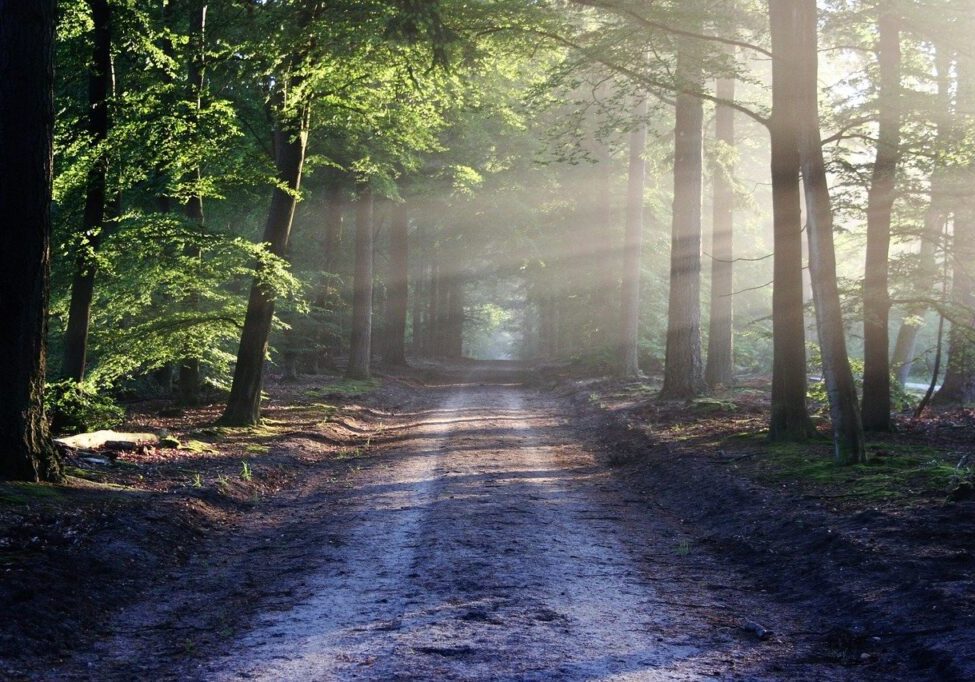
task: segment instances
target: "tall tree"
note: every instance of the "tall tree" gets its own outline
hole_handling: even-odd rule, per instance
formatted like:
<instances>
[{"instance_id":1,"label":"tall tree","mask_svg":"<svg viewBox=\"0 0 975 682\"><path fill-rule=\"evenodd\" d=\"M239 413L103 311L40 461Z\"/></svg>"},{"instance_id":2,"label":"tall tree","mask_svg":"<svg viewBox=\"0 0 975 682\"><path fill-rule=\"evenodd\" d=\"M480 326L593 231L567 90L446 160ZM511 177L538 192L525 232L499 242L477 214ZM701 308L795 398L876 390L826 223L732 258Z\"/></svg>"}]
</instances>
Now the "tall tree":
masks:
<instances>
[{"instance_id":1,"label":"tall tree","mask_svg":"<svg viewBox=\"0 0 975 682\"><path fill-rule=\"evenodd\" d=\"M203 95L205 83L206 49L206 20L208 6L206 0L197 0L192 8L190 32L190 52L187 68L187 72L190 89L189 96L195 123L199 125L203 104ZM201 400L201 364L199 355L189 352L180 363L178 381L180 402L186 405L197 405ZM202 172L198 165L194 172L195 187L187 201L184 209L187 219L202 233L204 229L204 212L203 199L199 185L202 181ZM198 292L194 291L187 296L185 306L190 310L197 309L199 302ZM190 242L185 249L187 255L195 259L200 259L202 255L200 247Z\"/></svg>"},{"instance_id":2,"label":"tall tree","mask_svg":"<svg viewBox=\"0 0 975 682\"><path fill-rule=\"evenodd\" d=\"M697 396L706 390L703 372L700 326L701 227L703 160L703 101L698 95L702 77L702 67L697 45L685 38L678 38L677 74L681 90L676 97L675 112L674 193L669 298L664 382L660 396L669 399L682 399Z\"/></svg>"},{"instance_id":3,"label":"tall tree","mask_svg":"<svg viewBox=\"0 0 975 682\"><path fill-rule=\"evenodd\" d=\"M796 124L798 113L797 79L798 55L795 50L796 20L791 0L770 0L768 4L772 52L772 110L768 125L770 137L774 256L773 269L774 286L772 295L773 361L769 438L774 441L802 441L815 434L806 404L807 382L803 288L802 224L800 210L799 157Z\"/></svg>"},{"instance_id":4,"label":"tall tree","mask_svg":"<svg viewBox=\"0 0 975 682\"><path fill-rule=\"evenodd\" d=\"M735 101L735 78L718 78L715 95L720 99L715 108L715 137L717 148L712 168L713 200L711 290L707 361L704 378L710 386L730 386L733 381L734 368L733 351L733 248L734 192L735 110L725 103Z\"/></svg>"},{"instance_id":5,"label":"tall tree","mask_svg":"<svg viewBox=\"0 0 975 682\"><path fill-rule=\"evenodd\" d=\"M92 21L92 52L88 75L88 107L87 130L89 142L97 152L87 175L85 204L71 293L67 326L64 342L63 376L80 382L85 375L88 340L96 272L95 253L103 236L105 224L108 160L105 145L109 130L109 99L112 89L113 76L111 46L112 9L108 0L88 0Z\"/></svg>"},{"instance_id":6,"label":"tall tree","mask_svg":"<svg viewBox=\"0 0 975 682\"><path fill-rule=\"evenodd\" d=\"M889 344L889 324L890 302L888 278L892 212L896 194L896 179L900 150L901 127L900 104L900 17L887 10L878 19L879 94L878 99L879 126L876 153L868 195L867 218L867 240L863 290L864 334L864 364L862 396L862 416L864 429L870 431L888 431L891 426L891 414Z\"/></svg>"},{"instance_id":7,"label":"tall tree","mask_svg":"<svg viewBox=\"0 0 975 682\"><path fill-rule=\"evenodd\" d=\"M390 280L387 284L388 288L388 297L385 336L384 361L393 365L406 365L406 329L408 305L409 273L409 215L407 205L404 200L393 207L390 225L389 240L390 262Z\"/></svg>"},{"instance_id":8,"label":"tall tree","mask_svg":"<svg viewBox=\"0 0 975 682\"><path fill-rule=\"evenodd\" d=\"M975 208L971 206L970 193L975 185L975 161L970 161L957 170L952 181L954 212L953 232L950 252L952 324L948 337L948 357L943 382L934 399L937 404L969 404L975 402ZM970 131L975 121L975 58L960 49L957 61L957 118L966 131Z\"/></svg>"},{"instance_id":9,"label":"tall tree","mask_svg":"<svg viewBox=\"0 0 975 682\"><path fill-rule=\"evenodd\" d=\"M373 196L368 184L362 184L358 189L356 201L355 232L355 256L352 309L352 322L349 358L346 374L349 378L362 380L370 378L372 325L373 309L373 273L374 255Z\"/></svg>"},{"instance_id":10,"label":"tall tree","mask_svg":"<svg viewBox=\"0 0 975 682\"><path fill-rule=\"evenodd\" d=\"M274 153L278 184L273 190L271 203L262 239L274 256L284 256L287 248L300 186L308 137L309 109L306 101L289 101L288 96L296 91L297 82L286 78L276 87L276 125L273 135ZM274 310L274 295L259 275L252 284L228 404L220 422L230 425L252 425L259 422L264 367ZM298 68L298 59L292 66Z\"/></svg>"},{"instance_id":11,"label":"tall tree","mask_svg":"<svg viewBox=\"0 0 975 682\"><path fill-rule=\"evenodd\" d=\"M0 377L5 395L0 402L0 478L34 481L59 479L60 465L48 432L43 405L45 373L45 345L49 284L54 103L53 98L53 60L56 7L55 0L0 0L0 133L0 293L0 316L5 321L0 330Z\"/></svg>"},{"instance_id":12,"label":"tall tree","mask_svg":"<svg viewBox=\"0 0 975 682\"><path fill-rule=\"evenodd\" d=\"M797 120L800 162L806 201L809 263L823 366L823 373L829 399L835 454L838 463L858 463L866 460L863 431L855 386L847 352L837 280L833 232L833 218L819 124L818 83L818 40L816 0L798 0L794 3L795 31L794 49L798 52L799 68L794 75L797 82L798 106Z\"/></svg>"},{"instance_id":13,"label":"tall tree","mask_svg":"<svg viewBox=\"0 0 975 682\"><path fill-rule=\"evenodd\" d=\"M640 95L633 112L637 122L629 139L629 164L626 202L621 301L620 374L625 377L636 377L639 373L638 350L640 307L640 282L646 164L645 156L647 143L647 100L645 95ZM554 301L544 308L549 314L545 316L549 327L555 327ZM547 335L553 338L557 335L551 332ZM551 348L552 355L557 349Z\"/></svg>"},{"instance_id":14,"label":"tall tree","mask_svg":"<svg viewBox=\"0 0 975 682\"><path fill-rule=\"evenodd\" d=\"M938 278L937 252L949 211L948 203L947 170L944 157L951 146L952 129L951 120L952 98L952 61L949 50L939 41L935 43L935 63L937 83L937 93L934 107L929 116L936 121L934 168L931 172L928 205L925 212L918 256L918 262L911 289L917 295L917 300L906 307L897 336L891 362L898 382L902 385L907 382L915 361L915 351L918 334L924 323L923 317L930 306L922 299L930 298L933 284Z\"/></svg>"}]
</instances>

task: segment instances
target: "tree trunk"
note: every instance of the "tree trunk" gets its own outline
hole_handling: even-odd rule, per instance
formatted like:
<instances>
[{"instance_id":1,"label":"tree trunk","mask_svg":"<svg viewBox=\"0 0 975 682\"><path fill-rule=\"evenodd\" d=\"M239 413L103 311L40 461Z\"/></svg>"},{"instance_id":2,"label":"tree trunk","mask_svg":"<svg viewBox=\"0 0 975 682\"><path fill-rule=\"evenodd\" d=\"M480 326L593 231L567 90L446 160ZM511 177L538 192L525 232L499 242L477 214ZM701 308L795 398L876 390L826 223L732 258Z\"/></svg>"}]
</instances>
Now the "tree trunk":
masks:
<instances>
[{"instance_id":1,"label":"tree trunk","mask_svg":"<svg viewBox=\"0 0 975 682\"><path fill-rule=\"evenodd\" d=\"M459 271L454 271L447 282L447 298L445 310L446 320L444 339L444 356L453 359L463 358L464 301L464 280Z\"/></svg>"},{"instance_id":2,"label":"tree trunk","mask_svg":"<svg viewBox=\"0 0 975 682\"><path fill-rule=\"evenodd\" d=\"M663 399L685 399L700 395L706 390L701 353L700 322L701 226L703 158L703 102L693 91L701 82L701 62L685 39L679 48L677 72L685 91L679 92L676 101L673 220L670 268L670 284L664 384L661 393Z\"/></svg>"},{"instance_id":3,"label":"tree trunk","mask_svg":"<svg viewBox=\"0 0 975 682\"><path fill-rule=\"evenodd\" d=\"M425 274L426 268L424 251L425 247L425 232L422 222L418 222L416 228L413 251L415 255L413 259L413 296L411 334L411 348L414 356L422 356L426 352L423 342L424 336L424 305L427 287Z\"/></svg>"},{"instance_id":4,"label":"tree trunk","mask_svg":"<svg viewBox=\"0 0 975 682\"><path fill-rule=\"evenodd\" d=\"M795 35L794 20L791 3L779 0L769 2L769 16L773 51L772 70L772 112L769 124L770 139L774 253L773 272L774 281L772 298L773 360L769 439L774 442L803 441L816 434L808 414L804 308L802 236L800 198L798 144L796 134L797 99L794 76L797 66L793 40Z\"/></svg>"},{"instance_id":5,"label":"tree trunk","mask_svg":"<svg viewBox=\"0 0 975 682\"><path fill-rule=\"evenodd\" d=\"M203 1L193 8L190 31L191 53L188 63L187 73L190 86L190 98L195 103L196 125L203 107L203 96L205 72L205 38L207 3ZM180 404L194 406L201 402L201 365L198 353L201 349L188 349L189 353L180 362L178 382ZM185 216L202 234L204 230L204 219L203 199L198 190L189 198L185 207ZM197 292L191 292L184 302L184 308L195 312L199 307L199 296ZM202 257L200 248L194 245L188 245L186 255L197 260ZM201 168L196 168L195 177L198 183L202 180Z\"/></svg>"},{"instance_id":6,"label":"tree trunk","mask_svg":"<svg viewBox=\"0 0 975 682\"><path fill-rule=\"evenodd\" d=\"M929 204L925 213L923 231L920 237L919 263L914 279L913 289L919 298L930 297L932 293L932 285L938 278L937 251L948 215L946 177L944 153L951 145L950 139L952 130L950 115L952 106L951 79L951 52L942 45L935 43L938 88L937 99L930 115L937 120L935 148L938 152L931 175ZM928 309L926 304L914 304L907 307L897 336L892 362L897 381L902 386L907 382L915 361L915 351L917 335L924 322L923 318Z\"/></svg>"},{"instance_id":7,"label":"tree trunk","mask_svg":"<svg viewBox=\"0 0 975 682\"><path fill-rule=\"evenodd\" d=\"M0 384L5 394L0 402L0 478L32 481L60 479L61 473L57 454L50 439L44 413L45 347L49 286L52 175L53 101L53 64L56 9L54 0L0 0L0 133L0 263L0 318L5 322L0 328Z\"/></svg>"},{"instance_id":8,"label":"tree trunk","mask_svg":"<svg viewBox=\"0 0 975 682\"><path fill-rule=\"evenodd\" d=\"M733 271L734 167L730 154L735 150L734 108L718 103L715 110L715 134L718 145L718 156L712 168L713 197L712 260L708 347L705 379L710 387L731 386L734 372L733 353ZM717 81L716 94L719 99L733 101L735 96L735 78L722 78Z\"/></svg>"},{"instance_id":9,"label":"tree trunk","mask_svg":"<svg viewBox=\"0 0 975 682\"><path fill-rule=\"evenodd\" d=\"M353 290L353 305L349 360L346 374L349 378L362 380L370 378L373 292L373 243L374 239L373 212L373 199L371 191L368 186L364 185L359 188L356 206L355 242L355 264Z\"/></svg>"},{"instance_id":10,"label":"tree trunk","mask_svg":"<svg viewBox=\"0 0 975 682\"><path fill-rule=\"evenodd\" d=\"M797 119L801 169L806 200L810 274L814 298L824 375L829 401L834 440L835 459L842 464L866 462L863 431L855 386L847 352L836 273L832 213L819 126L818 95L818 45L816 0L800 0L795 4L796 34L793 46L798 50L800 66L795 75L797 81L799 115Z\"/></svg>"},{"instance_id":11,"label":"tree trunk","mask_svg":"<svg viewBox=\"0 0 975 682\"><path fill-rule=\"evenodd\" d=\"M934 399L935 404L951 404L966 405L975 403L975 211L971 204L970 194L975 184L975 162L958 171L951 190L955 198L954 227L950 253L951 273L951 303L954 314L948 338L948 353L944 379ZM957 65L958 82L957 99L957 115L962 120L971 120L975 115L975 58L960 50Z\"/></svg>"},{"instance_id":12,"label":"tree trunk","mask_svg":"<svg viewBox=\"0 0 975 682\"><path fill-rule=\"evenodd\" d=\"M254 425L260 421L260 405L264 367L274 310L274 297L262 282L259 272L252 285L228 404L220 422L229 425ZM274 188L263 239L271 253L280 257L285 256L296 205L296 194L299 190L308 136L307 112L281 122L274 135L275 160L278 180L287 190L278 187Z\"/></svg>"},{"instance_id":13,"label":"tree trunk","mask_svg":"<svg viewBox=\"0 0 975 682\"><path fill-rule=\"evenodd\" d=\"M880 72L879 115L879 130L876 154L868 196L867 219L867 239L863 289L864 325L864 362L862 408L863 428L868 431L889 431L891 427L891 414L889 346L889 324L890 302L888 284L890 235L897 169L900 155L900 19L892 14L882 14L878 22L879 34L878 55Z\"/></svg>"},{"instance_id":14,"label":"tree trunk","mask_svg":"<svg viewBox=\"0 0 975 682\"><path fill-rule=\"evenodd\" d=\"M430 246L430 264L429 295L427 321L427 353L429 357L436 358L441 357L441 320L440 316L441 308L441 300L443 292L443 283L440 273L440 246L434 241Z\"/></svg>"},{"instance_id":15,"label":"tree trunk","mask_svg":"<svg viewBox=\"0 0 975 682\"><path fill-rule=\"evenodd\" d=\"M64 341L63 377L80 382L84 377L96 268L94 256L103 235L105 218L107 170L108 161L104 148L109 128L108 99L112 89L111 41L111 10L108 0L88 0L93 23L92 40L92 59L88 80L88 115L87 130L91 144L98 152L86 179L86 195L81 236L72 284L67 325Z\"/></svg>"},{"instance_id":16,"label":"tree trunk","mask_svg":"<svg viewBox=\"0 0 975 682\"><path fill-rule=\"evenodd\" d=\"M626 209L621 296L620 347L620 374L624 377L636 377L639 373L638 351L640 308L640 283L646 163L645 154L647 139L647 101L645 96L639 99L634 112L638 121L630 137L628 181ZM552 341L548 354L555 356L554 345L555 309L552 301L549 324Z\"/></svg>"},{"instance_id":17,"label":"tree trunk","mask_svg":"<svg viewBox=\"0 0 975 682\"><path fill-rule=\"evenodd\" d=\"M406 327L408 307L409 265L409 222L407 205L401 202L394 206L390 226L389 240L390 258L390 279L388 285L385 361L393 365L406 365Z\"/></svg>"}]
</instances>

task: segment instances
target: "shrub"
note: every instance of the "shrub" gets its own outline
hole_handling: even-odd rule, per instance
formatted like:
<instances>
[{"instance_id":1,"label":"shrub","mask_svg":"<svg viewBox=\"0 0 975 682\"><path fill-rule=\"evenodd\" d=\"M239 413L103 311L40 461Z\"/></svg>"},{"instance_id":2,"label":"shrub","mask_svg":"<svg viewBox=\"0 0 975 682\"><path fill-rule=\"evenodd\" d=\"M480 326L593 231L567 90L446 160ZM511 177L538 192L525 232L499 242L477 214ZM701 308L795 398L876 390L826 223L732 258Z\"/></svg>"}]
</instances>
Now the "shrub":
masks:
<instances>
[{"instance_id":1,"label":"shrub","mask_svg":"<svg viewBox=\"0 0 975 682\"><path fill-rule=\"evenodd\" d=\"M58 435L67 435L115 427L123 421L125 414L124 408L117 404L112 397L99 392L96 387L88 383L80 383L70 380L65 380L46 385L45 404L53 432Z\"/></svg>"}]
</instances>

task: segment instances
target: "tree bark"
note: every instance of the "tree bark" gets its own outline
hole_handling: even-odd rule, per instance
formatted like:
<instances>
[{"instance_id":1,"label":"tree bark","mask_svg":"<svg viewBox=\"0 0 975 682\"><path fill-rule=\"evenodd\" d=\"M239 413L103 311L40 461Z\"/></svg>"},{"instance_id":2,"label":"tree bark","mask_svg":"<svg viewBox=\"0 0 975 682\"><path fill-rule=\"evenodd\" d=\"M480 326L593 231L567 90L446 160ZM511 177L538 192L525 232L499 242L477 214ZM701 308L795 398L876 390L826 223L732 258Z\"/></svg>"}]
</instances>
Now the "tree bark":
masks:
<instances>
[{"instance_id":1,"label":"tree bark","mask_svg":"<svg viewBox=\"0 0 975 682\"><path fill-rule=\"evenodd\" d=\"M424 306L428 285L427 286L425 255L425 230L422 222L418 222L415 233L413 250L414 256L412 260L414 273L413 280L413 296L411 334L411 348L414 356L421 356L425 354L424 340L425 336L425 321Z\"/></svg>"},{"instance_id":2,"label":"tree bark","mask_svg":"<svg viewBox=\"0 0 975 682\"><path fill-rule=\"evenodd\" d=\"M228 425L254 425L260 421L260 405L264 367L274 310L274 297L257 274L251 288L228 405L220 421ZM263 239L272 254L283 258L286 252L296 205L296 194L299 190L308 136L307 112L303 111L279 122L278 128L274 133L275 160L278 180L288 191L278 187L274 188Z\"/></svg>"},{"instance_id":3,"label":"tree bark","mask_svg":"<svg viewBox=\"0 0 975 682\"><path fill-rule=\"evenodd\" d=\"M60 463L50 438L44 414L45 348L49 287L54 102L53 97L53 65L56 4L53 0L0 0L0 133L0 292L0 318L5 322L0 328L0 381L5 395L0 402L0 479L35 481L60 479Z\"/></svg>"},{"instance_id":4,"label":"tree bark","mask_svg":"<svg viewBox=\"0 0 975 682\"><path fill-rule=\"evenodd\" d=\"M676 106L673 216L670 268L670 283L664 384L660 396L666 399L685 399L705 393L700 332L701 219L703 160L703 102L692 90L700 85L702 69L699 56L692 52L693 47L685 40L679 45L677 71L683 90L677 95Z\"/></svg>"},{"instance_id":5,"label":"tree bark","mask_svg":"<svg viewBox=\"0 0 975 682\"><path fill-rule=\"evenodd\" d=\"M388 290L385 361L392 365L406 365L406 328L408 308L409 268L409 217L406 203L401 202L394 206L390 226L389 240L390 258L390 280L387 285Z\"/></svg>"},{"instance_id":6,"label":"tree bark","mask_svg":"<svg viewBox=\"0 0 975 682\"><path fill-rule=\"evenodd\" d=\"M880 76L878 143L868 195L867 219L867 239L863 289L864 325L864 363L862 407L863 428L868 431L889 431L891 427L889 340L890 299L888 285L892 210L896 195L896 176L900 153L901 124L900 105L900 18L886 12L880 16L878 23L879 34L878 53Z\"/></svg>"},{"instance_id":7,"label":"tree bark","mask_svg":"<svg viewBox=\"0 0 975 682\"><path fill-rule=\"evenodd\" d=\"M630 137L628 181L625 223L622 284L621 289L620 374L624 377L636 377L639 373L639 345L640 291L643 220L646 165L645 154L647 139L647 101L645 96L638 100L634 112L638 121ZM550 355L555 356L554 344L555 313L553 300L549 314L549 333L552 337L551 346L548 350Z\"/></svg>"},{"instance_id":8,"label":"tree bark","mask_svg":"<svg viewBox=\"0 0 975 682\"><path fill-rule=\"evenodd\" d=\"M734 166L729 156L723 164L721 157L726 156L735 149L735 133L734 108L718 103L715 110L715 134L719 155L712 167L713 198L712 259L709 328L705 381L712 387L732 385L734 372L733 351L733 272ZM735 78L720 78L716 86L716 94L719 99L733 102L735 95Z\"/></svg>"},{"instance_id":9,"label":"tree bark","mask_svg":"<svg viewBox=\"0 0 975 682\"><path fill-rule=\"evenodd\" d=\"M772 113L769 121L774 245L772 309L773 343L773 361L769 439L774 442L803 441L816 434L807 410L807 380L804 310L802 237L799 173L799 158L796 126L797 102L795 75L797 63L793 40L795 32L792 3L786 0L769 0L769 16L773 51L772 68Z\"/></svg>"},{"instance_id":10,"label":"tree bark","mask_svg":"<svg viewBox=\"0 0 975 682\"><path fill-rule=\"evenodd\" d=\"M88 0L93 23L92 40L92 58L88 80L88 113L87 130L90 143L98 152L86 179L86 196L80 242L72 283L67 326L64 339L63 377L81 382L85 374L90 321L96 271L94 253L98 248L104 232L108 159L103 148L110 127L108 99L112 89L111 40L111 10L108 0Z\"/></svg>"},{"instance_id":11,"label":"tree bark","mask_svg":"<svg viewBox=\"0 0 975 682\"><path fill-rule=\"evenodd\" d=\"M346 374L349 378L362 380L370 378L373 292L373 267L374 263L373 242L374 238L373 225L373 196L368 186L364 185L359 188L356 204L355 247L355 267L354 271L352 323L349 360Z\"/></svg>"},{"instance_id":12,"label":"tree bark","mask_svg":"<svg viewBox=\"0 0 975 682\"><path fill-rule=\"evenodd\" d=\"M855 386L847 352L836 272L832 212L819 127L818 90L818 45L816 0L798 0L794 5L796 33L794 44L799 53L800 67L796 73L799 114L797 119L801 169L806 200L810 271L823 365L823 373L829 399L836 462L843 464L866 462L863 431Z\"/></svg>"}]
</instances>

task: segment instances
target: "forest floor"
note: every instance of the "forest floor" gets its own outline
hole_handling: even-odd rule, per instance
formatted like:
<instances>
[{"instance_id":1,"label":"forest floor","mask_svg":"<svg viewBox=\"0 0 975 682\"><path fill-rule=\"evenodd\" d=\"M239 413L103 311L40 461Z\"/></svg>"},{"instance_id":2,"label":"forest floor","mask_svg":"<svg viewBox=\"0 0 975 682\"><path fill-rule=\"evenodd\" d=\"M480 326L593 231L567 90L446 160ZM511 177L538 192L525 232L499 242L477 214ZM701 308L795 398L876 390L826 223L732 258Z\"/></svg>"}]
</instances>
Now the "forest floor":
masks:
<instances>
[{"instance_id":1,"label":"forest floor","mask_svg":"<svg viewBox=\"0 0 975 682\"><path fill-rule=\"evenodd\" d=\"M111 465L72 460L68 486L0 484L0 678L61 680L600 679L972 679L975 675L975 507L956 461L975 450L975 420L970 412L954 412L921 422L903 421L897 434L872 443L874 464L838 471L830 465L828 443L772 448L759 438L767 406L749 386L708 401L666 404L653 399L654 383L580 380L558 370L528 371L515 365L471 363L389 373L373 384L310 376L293 383L270 382L266 424L254 429L215 428L216 406L160 418L163 403L133 405L129 430L169 429L183 445L122 453Z\"/></svg>"}]
</instances>

